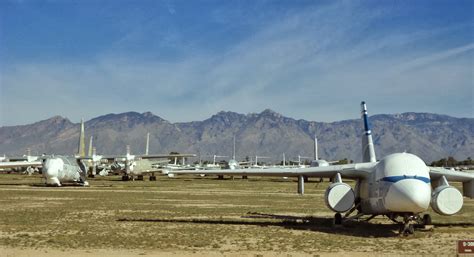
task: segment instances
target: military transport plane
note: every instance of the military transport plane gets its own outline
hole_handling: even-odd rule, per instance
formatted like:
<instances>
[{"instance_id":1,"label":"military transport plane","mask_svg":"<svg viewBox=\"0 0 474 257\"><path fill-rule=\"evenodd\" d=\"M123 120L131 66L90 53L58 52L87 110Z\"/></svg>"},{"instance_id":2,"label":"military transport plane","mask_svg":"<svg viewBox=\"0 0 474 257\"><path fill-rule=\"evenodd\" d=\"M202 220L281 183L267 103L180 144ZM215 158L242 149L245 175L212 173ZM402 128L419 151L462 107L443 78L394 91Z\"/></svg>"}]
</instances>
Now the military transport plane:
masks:
<instances>
[{"instance_id":1,"label":"military transport plane","mask_svg":"<svg viewBox=\"0 0 474 257\"><path fill-rule=\"evenodd\" d=\"M393 221L400 224L400 234L413 234L415 223L427 225L431 224L431 218L428 214L420 215L427 210L430 205L435 212L442 215L454 215L463 207L463 195L474 199L474 174L426 166L422 159L411 153L398 153L390 154L377 162L368 117L366 104L362 101L362 118L364 126L364 133L362 138L363 162L350 164L291 169L239 169L223 171L177 171L176 174L197 174L254 175L261 176L298 177L298 191L303 192L304 182L304 177L321 177L332 178L332 182L325 191L325 202L328 208L335 212L334 223L341 224L345 221L353 219L358 220L367 217L366 221L378 215L385 215ZM454 187L450 185L448 181L457 181L463 183L463 194ZM343 182L343 178L357 181L354 188ZM351 216L354 211L358 212Z\"/></svg>"},{"instance_id":2,"label":"military transport plane","mask_svg":"<svg viewBox=\"0 0 474 257\"><path fill-rule=\"evenodd\" d=\"M168 163L170 160L161 161L155 160L157 159L176 158L174 159L181 158L195 157L195 154L155 154L151 155L147 154L143 155L130 155L130 148L127 144L127 151L125 155L101 156L101 159L106 159L110 161L115 161L114 165L120 170L123 171L122 181L134 180L134 176L137 176L139 180L143 180L143 173L151 173L149 178L151 182L157 179L154 175L154 171L158 171L160 169L154 168L154 164L159 164Z\"/></svg>"}]
</instances>

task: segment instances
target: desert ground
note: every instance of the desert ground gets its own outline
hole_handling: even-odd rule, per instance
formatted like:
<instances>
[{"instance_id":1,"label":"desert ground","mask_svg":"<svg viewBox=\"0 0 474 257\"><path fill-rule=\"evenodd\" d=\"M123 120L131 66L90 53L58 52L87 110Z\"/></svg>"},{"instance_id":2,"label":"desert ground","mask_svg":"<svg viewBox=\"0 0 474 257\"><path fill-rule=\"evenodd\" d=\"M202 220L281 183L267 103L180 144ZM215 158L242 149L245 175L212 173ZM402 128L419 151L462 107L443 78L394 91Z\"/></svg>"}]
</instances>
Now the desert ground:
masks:
<instances>
[{"instance_id":1,"label":"desert ground","mask_svg":"<svg viewBox=\"0 0 474 257\"><path fill-rule=\"evenodd\" d=\"M414 235L404 237L398 235L398 227L385 217L378 217L368 222L352 222L342 227L333 227L332 222L333 213L324 205L324 193L328 183L307 182L304 196L298 195L296 179L250 177L247 181L239 178L218 180L214 177L180 176L176 178L158 177L157 181L121 181L119 176L100 177L89 180L90 187L67 185L57 188L43 186L41 175L0 174L0 256L138 256L381 256L437 256L456 255L456 240L474 238L474 200L466 198L463 208L457 215L447 217L438 215L430 210L435 229L425 231L417 230Z\"/></svg>"}]
</instances>

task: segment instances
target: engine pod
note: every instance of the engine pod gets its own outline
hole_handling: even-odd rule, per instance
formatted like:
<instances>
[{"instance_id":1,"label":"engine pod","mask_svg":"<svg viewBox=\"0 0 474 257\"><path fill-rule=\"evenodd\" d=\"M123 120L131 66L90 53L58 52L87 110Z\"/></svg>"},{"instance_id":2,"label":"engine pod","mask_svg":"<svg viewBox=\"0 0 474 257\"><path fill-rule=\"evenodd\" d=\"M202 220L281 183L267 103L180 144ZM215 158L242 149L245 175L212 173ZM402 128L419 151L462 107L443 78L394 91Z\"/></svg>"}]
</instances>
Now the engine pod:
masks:
<instances>
[{"instance_id":1,"label":"engine pod","mask_svg":"<svg viewBox=\"0 0 474 257\"><path fill-rule=\"evenodd\" d=\"M333 183L326 189L325 196L325 202L328 208L335 212L345 212L349 210L353 206L355 199L355 195L353 190L348 184L344 183Z\"/></svg>"},{"instance_id":2,"label":"engine pod","mask_svg":"<svg viewBox=\"0 0 474 257\"><path fill-rule=\"evenodd\" d=\"M437 213L443 215L452 215L460 211L462 207L463 203L463 197L459 190L451 186L440 186L435 189L432 195L431 204L432 209Z\"/></svg>"}]
</instances>

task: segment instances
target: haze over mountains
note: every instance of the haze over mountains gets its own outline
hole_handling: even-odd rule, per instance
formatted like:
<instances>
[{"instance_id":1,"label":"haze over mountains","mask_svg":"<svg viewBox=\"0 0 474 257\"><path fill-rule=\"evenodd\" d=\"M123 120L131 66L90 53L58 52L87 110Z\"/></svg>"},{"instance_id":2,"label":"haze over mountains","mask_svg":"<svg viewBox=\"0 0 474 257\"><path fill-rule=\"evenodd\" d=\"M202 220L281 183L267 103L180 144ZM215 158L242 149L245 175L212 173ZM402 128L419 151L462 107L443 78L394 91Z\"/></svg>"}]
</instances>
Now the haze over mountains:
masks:
<instances>
[{"instance_id":1,"label":"haze over mountains","mask_svg":"<svg viewBox=\"0 0 474 257\"><path fill-rule=\"evenodd\" d=\"M237 159L242 160L247 156L271 156L274 161L281 160L282 153L286 153L287 159L296 159L298 155L305 156L313 156L313 136L318 135L320 159L335 160L346 158L356 161L361 161L361 143L362 125L360 119L346 120L330 123L291 119L268 109L258 114L240 114L233 112L220 112L203 121L171 123L149 112L142 113L132 112L104 115L85 122L86 138L86 146L91 135L98 154L124 154L128 143L131 147L132 154L144 154L146 135L150 131L150 153L168 153L172 151L183 153L197 153L204 157L216 154L232 156L232 137L236 135ZM456 118L443 115L424 113L404 113L391 115L382 114L370 117L377 155L379 159L387 154L404 151L416 154L427 162L450 156L460 159L471 157L474 150L474 118ZM33 154L49 153L60 154L74 154L77 150L80 126L59 115L49 119L26 125L0 127L0 154L13 155L23 155L29 147Z\"/></svg>"}]
</instances>

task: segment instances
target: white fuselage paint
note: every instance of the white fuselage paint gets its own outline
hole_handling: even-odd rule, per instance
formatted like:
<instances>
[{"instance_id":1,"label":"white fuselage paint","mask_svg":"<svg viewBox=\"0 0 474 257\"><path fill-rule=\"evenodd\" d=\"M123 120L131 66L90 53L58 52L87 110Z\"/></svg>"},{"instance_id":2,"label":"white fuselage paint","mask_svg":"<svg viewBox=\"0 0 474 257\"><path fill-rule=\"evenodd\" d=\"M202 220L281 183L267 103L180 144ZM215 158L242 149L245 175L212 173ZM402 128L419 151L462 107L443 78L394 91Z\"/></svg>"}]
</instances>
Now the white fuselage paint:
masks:
<instances>
[{"instance_id":1,"label":"white fuselage paint","mask_svg":"<svg viewBox=\"0 0 474 257\"><path fill-rule=\"evenodd\" d=\"M61 182L79 182L81 177L81 172L82 172L80 168L77 164L75 158L59 157L52 157L54 158L49 158L44 161L43 170L43 176L46 180L46 184L51 185L61 186Z\"/></svg>"},{"instance_id":2,"label":"white fuselage paint","mask_svg":"<svg viewBox=\"0 0 474 257\"><path fill-rule=\"evenodd\" d=\"M355 189L357 196L360 200L360 207L362 212L373 214L406 213L420 213L426 211L430 205L431 195L431 186L430 182L429 169L421 159L413 154L405 153L395 153L387 156L377 163L373 172L371 172L369 177L359 180Z\"/></svg>"},{"instance_id":3,"label":"white fuselage paint","mask_svg":"<svg viewBox=\"0 0 474 257\"><path fill-rule=\"evenodd\" d=\"M234 159L231 159L231 161L230 159L228 163L229 169L233 170L241 168L240 167L239 163Z\"/></svg>"}]
</instances>

